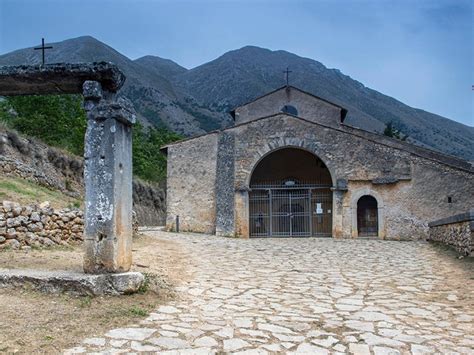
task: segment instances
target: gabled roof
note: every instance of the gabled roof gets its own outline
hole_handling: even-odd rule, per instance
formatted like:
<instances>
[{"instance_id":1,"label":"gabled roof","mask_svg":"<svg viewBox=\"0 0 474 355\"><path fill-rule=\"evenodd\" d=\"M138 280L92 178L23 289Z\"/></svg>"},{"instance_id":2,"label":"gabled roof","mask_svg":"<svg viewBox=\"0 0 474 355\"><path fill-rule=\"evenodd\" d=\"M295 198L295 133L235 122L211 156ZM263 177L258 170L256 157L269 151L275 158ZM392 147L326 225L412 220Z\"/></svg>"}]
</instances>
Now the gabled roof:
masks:
<instances>
[{"instance_id":1,"label":"gabled roof","mask_svg":"<svg viewBox=\"0 0 474 355\"><path fill-rule=\"evenodd\" d=\"M351 135L382 145L409 153L422 158L430 160L461 170L474 174L474 165L469 161L453 156L442 153L438 151L422 147L394 138L388 137L383 135L347 125L343 125L336 127L316 122L300 117L288 114L283 112L273 114L253 120L245 122L226 128L209 132L196 136L184 139L170 143L160 148L161 153L167 154L168 147L209 135L218 134L221 132L231 130L243 126L249 125L278 116L282 115L314 125L341 132L341 133Z\"/></svg>"},{"instance_id":2,"label":"gabled roof","mask_svg":"<svg viewBox=\"0 0 474 355\"><path fill-rule=\"evenodd\" d=\"M347 114L348 110L339 105L325 99L303 90L291 85L285 85L265 94L260 96L245 103L234 108L234 109L229 112L230 114L233 118L235 121L235 111L239 108L247 105L251 103L273 94L283 89L285 89L289 88L310 96L316 99L320 100L340 109L341 109L341 122L344 122L345 118Z\"/></svg>"}]
</instances>

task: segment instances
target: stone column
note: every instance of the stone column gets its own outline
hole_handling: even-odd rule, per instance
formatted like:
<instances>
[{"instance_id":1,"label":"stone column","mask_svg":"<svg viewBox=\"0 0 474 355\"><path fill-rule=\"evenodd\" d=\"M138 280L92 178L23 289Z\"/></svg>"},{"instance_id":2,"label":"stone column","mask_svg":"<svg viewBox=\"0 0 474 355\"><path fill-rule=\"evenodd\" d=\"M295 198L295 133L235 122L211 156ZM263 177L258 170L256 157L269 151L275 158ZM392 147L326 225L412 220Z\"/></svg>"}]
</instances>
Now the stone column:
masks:
<instances>
[{"instance_id":1,"label":"stone column","mask_svg":"<svg viewBox=\"0 0 474 355\"><path fill-rule=\"evenodd\" d=\"M84 106L87 113L87 125L84 156L85 162L84 177L86 194L85 199L85 217L84 240L85 251L83 268L86 273L110 273L125 272L129 270L132 262L132 125L135 121L133 110L124 100L116 100L115 94L103 91L100 83L95 81L86 81L83 85Z\"/></svg>"},{"instance_id":2,"label":"stone column","mask_svg":"<svg viewBox=\"0 0 474 355\"><path fill-rule=\"evenodd\" d=\"M332 234L333 238L345 238L349 237L346 232L347 232L344 228L344 204L344 197L348 189L348 183L347 179L339 178L336 181L336 185L331 188L333 192L333 217Z\"/></svg>"},{"instance_id":3,"label":"stone column","mask_svg":"<svg viewBox=\"0 0 474 355\"><path fill-rule=\"evenodd\" d=\"M249 238L249 213L248 208L249 194L248 189L240 189L235 191L235 200L234 204L235 208L235 236L242 238Z\"/></svg>"},{"instance_id":4,"label":"stone column","mask_svg":"<svg viewBox=\"0 0 474 355\"><path fill-rule=\"evenodd\" d=\"M235 165L234 159L235 153L235 136L231 133L223 132L219 134L217 154L216 179L216 236L235 236L235 211L234 205L235 199L234 195Z\"/></svg>"}]
</instances>

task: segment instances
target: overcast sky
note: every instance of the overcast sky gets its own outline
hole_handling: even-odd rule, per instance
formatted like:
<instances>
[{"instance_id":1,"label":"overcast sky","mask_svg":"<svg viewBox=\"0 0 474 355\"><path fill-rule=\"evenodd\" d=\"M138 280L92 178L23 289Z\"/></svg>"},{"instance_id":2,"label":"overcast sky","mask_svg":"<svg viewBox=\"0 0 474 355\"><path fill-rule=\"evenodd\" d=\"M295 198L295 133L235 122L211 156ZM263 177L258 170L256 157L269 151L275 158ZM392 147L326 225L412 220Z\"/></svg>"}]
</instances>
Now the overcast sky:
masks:
<instances>
[{"instance_id":1,"label":"overcast sky","mask_svg":"<svg viewBox=\"0 0 474 355\"><path fill-rule=\"evenodd\" d=\"M229 50L248 45L255 45L275 50L282 49L320 61L329 68L336 68L367 86L394 97L411 106L423 109L474 126L474 59L473 55L474 39L473 0L415 0L399 1L377 0L370 1L226 0L217 1L179 0L156 1L148 0L0 0L0 54L38 44L43 36L48 43L85 35L91 35L133 59L149 54L169 58L186 67L191 68L216 58Z\"/></svg>"}]
</instances>

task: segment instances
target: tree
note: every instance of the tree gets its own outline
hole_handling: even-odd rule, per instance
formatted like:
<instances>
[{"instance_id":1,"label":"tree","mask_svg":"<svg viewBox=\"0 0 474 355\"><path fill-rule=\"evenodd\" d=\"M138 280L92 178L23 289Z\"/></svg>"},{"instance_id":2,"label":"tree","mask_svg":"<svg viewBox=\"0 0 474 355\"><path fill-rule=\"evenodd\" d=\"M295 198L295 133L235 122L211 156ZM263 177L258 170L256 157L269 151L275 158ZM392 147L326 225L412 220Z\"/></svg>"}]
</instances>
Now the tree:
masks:
<instances>
[{"instance_id":1,"label":"tree","mask_svg":"<svg viewBox=\"0 0 474 355\"><path fill-rule=\"evenodd\" d=\"M391 120L390 122L388 122L384 130L383 134L386 136L402 140L402 141L406 141L406 140L408 137L408 135L404 135L401 131L395 128Z\"/></svg>"},{"instance_id":2,"label":"tree","mask_svg":"<svg viewBox=\"0 0 474 355\"><path fill-rule=\"evenodd\" d=\"M147 181L158 182L166 179L166 157L160 153L160 148L168 143L175 141L182 138L181 136L164 128L151 128L153 127L144 128L141 124L137 123L133 129L133 170L134 174Z\"/></svg>"}]
</instances>

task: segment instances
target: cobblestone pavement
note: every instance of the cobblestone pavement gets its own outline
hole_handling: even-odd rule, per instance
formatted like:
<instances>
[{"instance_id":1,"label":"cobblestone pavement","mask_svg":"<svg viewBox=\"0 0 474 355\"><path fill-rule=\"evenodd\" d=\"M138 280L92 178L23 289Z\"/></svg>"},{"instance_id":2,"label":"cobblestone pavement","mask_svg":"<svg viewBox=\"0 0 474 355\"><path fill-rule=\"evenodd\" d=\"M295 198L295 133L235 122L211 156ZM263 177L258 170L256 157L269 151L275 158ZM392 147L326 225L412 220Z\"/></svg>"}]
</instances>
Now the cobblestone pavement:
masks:
<instances>
[{"instance_id":1,"label":"cobblestone pavement","mask_svg":"<svg viewBox=\"0 0 474 355\"><path fill-rule=\"evenodd\" d=\"M320 354L335 353L373 354L424 353L474 353L474 277L471 263L465 260L458 260L450 254L424 242L404 242L369 240L295 239L267 239L243 240L194 235L180 235L155 232L156 237L178 241L189 257L182 261L189 264L190 281L178 287L178 298L160 307L145 320L128 328L112 329L99 338L90 338L69 352L159 352L173 354L237 353L242 354L294 353Z\"/></svg>"}]
</instances>

